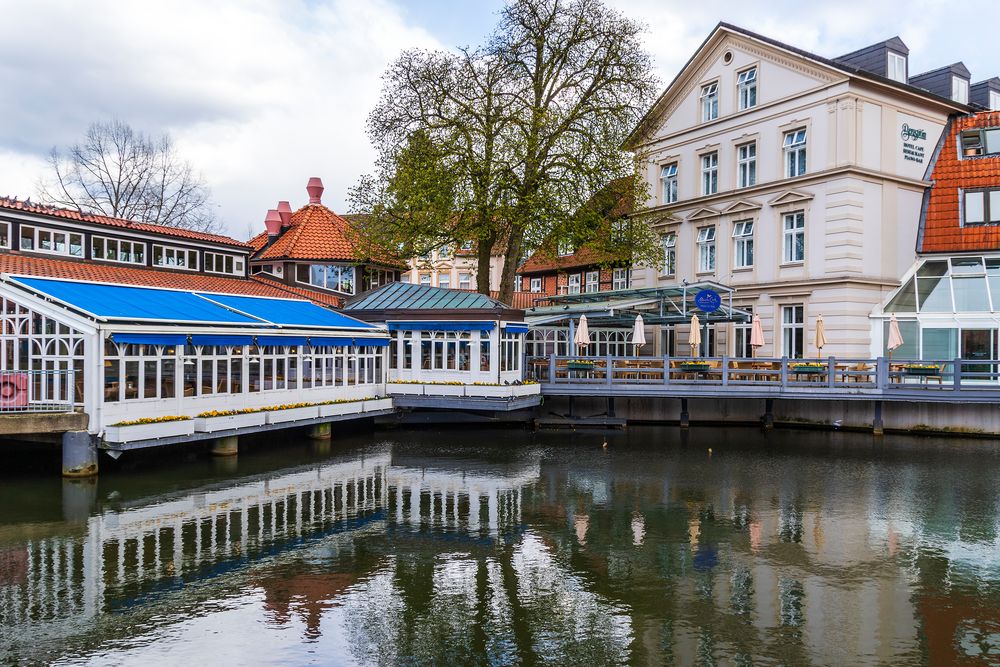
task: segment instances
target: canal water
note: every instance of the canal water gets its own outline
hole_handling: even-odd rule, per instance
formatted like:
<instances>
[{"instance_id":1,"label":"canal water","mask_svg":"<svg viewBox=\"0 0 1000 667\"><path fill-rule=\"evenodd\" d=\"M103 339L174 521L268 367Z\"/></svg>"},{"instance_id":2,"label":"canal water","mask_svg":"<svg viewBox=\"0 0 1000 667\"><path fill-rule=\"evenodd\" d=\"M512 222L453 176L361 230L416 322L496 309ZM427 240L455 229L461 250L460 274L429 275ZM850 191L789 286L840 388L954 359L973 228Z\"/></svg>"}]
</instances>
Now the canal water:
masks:
<instances>
[{"instance_id":1,"label":"canal water","mask_svg":"<svg viewBox=\"0 0 1000 667\"><path fill-rule=\"evenodd\" d=\"M0 664L121 665L256 665L539 664L823 665L996 664L1000 661L1000 448L981 441L869 436L838 432L636 427L622 433L533 433L517 430L421 430L339 435L329 445L291 440L251 444L235 459L212 459L203 453L123 459L93 482L65 482L46 473L7 468L0 481Z\"/></svg>"}]
</instances>

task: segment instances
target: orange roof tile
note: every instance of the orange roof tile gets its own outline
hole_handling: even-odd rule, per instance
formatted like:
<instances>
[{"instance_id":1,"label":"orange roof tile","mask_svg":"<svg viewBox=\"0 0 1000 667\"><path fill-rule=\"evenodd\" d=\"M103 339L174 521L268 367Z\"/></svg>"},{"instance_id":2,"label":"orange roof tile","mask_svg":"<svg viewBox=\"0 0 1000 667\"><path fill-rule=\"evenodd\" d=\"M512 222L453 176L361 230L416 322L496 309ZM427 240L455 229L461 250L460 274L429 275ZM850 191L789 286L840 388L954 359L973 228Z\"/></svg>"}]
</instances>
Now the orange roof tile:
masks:
<instances>
[{"instance_id":1,"label":"orange roof tile","mask_svg":"<svg viewBox=\"0 0 1000 667\"><path fill-rule=\"evenodd\" d=\"M1000 112L983 112L953 119L949 126L947 133L938 149L931 176L933 182L926 208L921 221L921 230L918 251L926 253L1000 250L1000 226L990 225L962 226L959 202L960 190L973 188L1000 187L1000 155L965 158L959 156L958 139L964 130L1000 126Z\"/></svg>"},{"instance_id":2,"label":"orange roof tile","mask_svg":"<svg viewBox=\"0 0 1000 667\"><path fill-rule=\"evenodd\" d=\"M518 272L522 274L540 273L599 265L615 261L610 254L596 250L586 245L578 249L571 255L560 256L553 252L549 245L545 245L534 252L524 263Z\"/></svg>"},{"instance_id":3,"label":"orange roof tile","mask_svg":"<svg viewBox=\"0 0 1000 667\"><path fill-rule=\"evenodd\" d=\"M255 278L245 279L184 272L99 264L86 261L46 258L6 252L0 254L0 273L136 286L143 286L208 292L281 298L302 297L324 306L339 306L339 300L334 296L283 285L270 280Z\"/></svg>"},{"instance_id":4,"label":"orange roof tile","mask_svg":"<svg viewBox=\"0 0 1000 667\"><path fill-rule=\"evenodd\" d=\"M193 240L204 241L244 248L248 247L247 243L225 236L157 224L147 223L82 212L64 208L0 197L0 210L8 210L96 224Z\"/></svg>"}]
</instances>

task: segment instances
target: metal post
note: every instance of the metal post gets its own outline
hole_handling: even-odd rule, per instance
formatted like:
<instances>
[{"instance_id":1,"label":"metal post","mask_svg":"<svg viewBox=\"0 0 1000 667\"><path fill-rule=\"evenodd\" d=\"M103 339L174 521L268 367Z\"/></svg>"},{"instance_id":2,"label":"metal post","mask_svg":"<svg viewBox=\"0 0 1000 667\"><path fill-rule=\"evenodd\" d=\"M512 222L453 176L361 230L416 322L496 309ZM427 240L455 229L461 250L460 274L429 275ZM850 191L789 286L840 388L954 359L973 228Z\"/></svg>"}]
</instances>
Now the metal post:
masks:
<instances>
[{"instance_id":1,"label":"metal post","mask_svg":"<svg viewBox=\"0 0 1000 667\"><path fill-rule=\"evenodd\" d=\"M878 400L874 402L873 433L875 436L880 436L884 435L882 412L882 401Z\"/></svg>"},{"instance_id":2,"label":"metal post","mask_svg":"<svg viewBox=\"0 0 1000 667\"><path fill-rule=\"evenodd\" d=\"M788 358L783 356L780 363L780 382L781 390L784 391L788 389Z\"/></svg>"},{"instance_id":3,"label":"metal post","mask_svg":"<svg viewBox=\"0 0 1000 667\"><path fill-rule=\"evenodd\" d=\"M609 388L613 383L613 377L614 373L612 357L608 354L605 359L606 367L606 383Z\"/></svg>"},{"instance_id":4,"label":"metal post","mask_svg":"<svg viewBox=\"0 0 1000 667\"><path fill-rule=\"evenodd\" d=\"M613 418L616 416L615 409L615 400L614 396L609 396L607 399L607 412L609 418Z\"/></svg>"},{"instance_id":5,"label":"metal post","mask_svg":"<svg viewBox=\"0 0 1000 667\"><path fill-rule=\"evenodd\" d=\"M961 388L962 374L962 362L961 358L956 358L953 362L953 382L954 390L958 392Z\"/></svg>"},{"instance_id":6,"label":"metal post","mask_svg":"<svg viewBox=\"0 0 1000 667\"><path fill-rule=\"evenodd\" d=\"M663 357L663 381L664 385L670 385L670 358L668 354Z\"/></svg>"},{"instance_id":7,"label":"metal post","mask_svg":"<svg viewBox=\"0 0 1000 667\"><path fill-rule=\"evenodd\" d=\"M835 387L836 379L836 368L835 357L831 356L828 359L828 387L833 388Z\"/></svg>"},{"instance_id":8,"label":"metal post","mask_svg":"<svg viewBox=\"0 0 1000 667\"><path fill-rule=\"evenodd\" d=\"M724 387L728 386L729 374L729 364L727 356L723 355L722 360L722 372L721 376L722 384Z\"/></svg>"},{"instance_id":9,"label":"metal post","mask_svg":"<svg viewBox=\"0 0 1000 667\"><path fill-rule=\"evenodd\" d=\"M549 358L549 369L548 382L553 383L556 381L556 357L557 351L554 351Z\"/></svg>"},{"instance_id":10,"label":"metal post","mask_svg":"<svg viewBox=\"0 0 1000 667\"><path fill-rule=\"evenodd\" d=\"M773 412L773 399L767 398L765 401L765 412L762 419L764 430L773 430L774 423Z\"/></svg>"},{"instance_id":11,"label":"metal post","mask_svg":"<svg viewBox=\"0 0 1000 667\"><path fill-rule=\"evenodd\" d=\"M681 398L680 428L685 429L689 428L688 398Z\"/></svg>"},{"instance_id":12,"label":"metal post","mask_svg":"<svg viewBox=\"0 0 1000 667\"><path fill-rule=\"evenodd\" d=\"M882 391L888 390L890 384L889 371L889 367L886 358L882 357L878 357L876 360L876 388Z\"/></svg>"}]
</instances>

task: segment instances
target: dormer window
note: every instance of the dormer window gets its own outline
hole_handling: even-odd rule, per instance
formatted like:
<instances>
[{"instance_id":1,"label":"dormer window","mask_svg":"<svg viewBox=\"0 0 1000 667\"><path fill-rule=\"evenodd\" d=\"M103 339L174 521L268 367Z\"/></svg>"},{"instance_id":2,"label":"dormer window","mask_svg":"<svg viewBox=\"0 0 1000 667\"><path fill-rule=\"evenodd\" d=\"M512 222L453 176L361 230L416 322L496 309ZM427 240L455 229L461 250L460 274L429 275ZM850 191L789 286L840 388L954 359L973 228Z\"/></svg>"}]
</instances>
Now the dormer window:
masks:
<instances>
[{"instance_id":1,"label":"dormer window","mask_svg":"<svg viewBox=\"0 0 1000 667\"><path fill-rule=\"evenodd\" d=\"M737 84L738 89L739 109L744 110L754 107L757 103L757 68L754 67L739 73Z\"/></svg>"},{"instance_id":2,"label":"dormer window","mask_svg":"<svg viewBox=\"0 0 1000 667\"><path fill-rule=\"evenodd\" d=\"M906 66L906 57L902 55L889 51L887 57L887 78L898 82L907 83Z\"/></svg>"},{"instance_id":3,"label":"dormer window","mask_svg":"<svg viewBox=\"0 0 1000 667\"><path fill-rule=\"evenodd\" d=\"M954 76L952 78L952 97L953 101L963 104L968 104L969 98L969 81L960 77Z\"/></svg>"},{"instance_id":4,"label":"dormer window","mask_svg":"<svg viewBox=\"0 0 1000 667\"><path fill-rule=\"evenodd\" d=\"M977 129L963 131L960 136L961 152L961 157L972 157L988 155L996 155L1000 154L1000 126L995 128Z\"/></svg>"},{"instance_id":5,"label":"dormer window","mask_svg":"<svg viewBox=\"0 0 1000 667\"><path fill-rule=\"evenodd\" d=\"M711 83L702 87L700 96L702 112L702 121L710 121L718 118L719 114L718 83Z\"/></svg>"},{"instance_id":6,"label":"dormer window","mask_svg":"<svg viewBox=\"0 0 1000 667\"><path fill-rule=\"evenodd\" d=\"M573 255L574 249L572 242L566 239L563 239L558 241L557 248L557 254L560 256L564 256Z\"/></svg>"},{"instance_id":7,"label":"dormer window","mask_svg":"<svg viewBox=\"0 0 1000 667\"><path fill-rule=\"evenodd\" d=\"M989 103L988 105L990 110L1000 110L1000 91L990 91L988 97Z\"/></svg>"}]
</instances>

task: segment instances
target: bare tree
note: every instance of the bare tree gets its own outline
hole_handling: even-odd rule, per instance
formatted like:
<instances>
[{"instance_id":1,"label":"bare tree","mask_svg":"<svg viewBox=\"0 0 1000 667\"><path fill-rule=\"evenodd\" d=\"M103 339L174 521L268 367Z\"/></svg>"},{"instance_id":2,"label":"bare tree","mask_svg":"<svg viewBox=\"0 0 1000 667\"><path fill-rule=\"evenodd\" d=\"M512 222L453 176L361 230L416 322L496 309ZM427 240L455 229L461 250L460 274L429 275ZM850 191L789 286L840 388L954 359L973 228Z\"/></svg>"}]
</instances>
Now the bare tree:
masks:
<instances>
[{"instance_id":1,"label":"bare tree","mask_svg":"<svg viewBox=\"0 0 1000 667\"><path fill-rule=\"evenodd\" d=\"M217 231L220 224L213 211L208 187L189 163L178 156L169 135L152 137L136 131L125 121L115 120L90 124L83 142L72 145L64 155L54 147L48 159L52 174L39 183L40 197L47 203L76 209L84 212L207 232Z\"/></svg>"}]
</instances>

